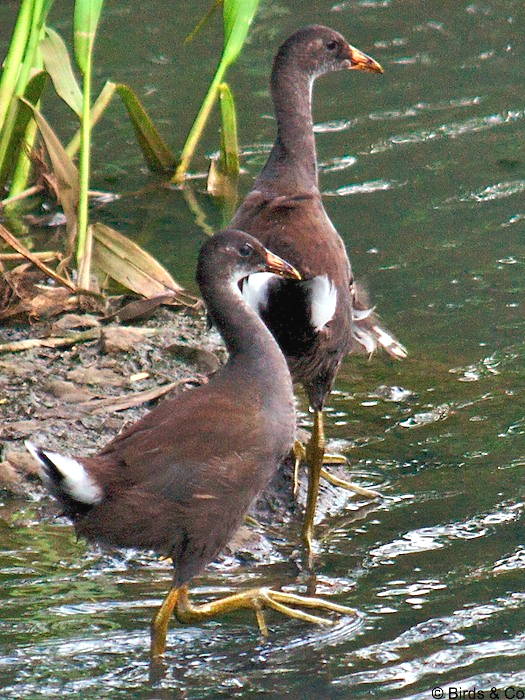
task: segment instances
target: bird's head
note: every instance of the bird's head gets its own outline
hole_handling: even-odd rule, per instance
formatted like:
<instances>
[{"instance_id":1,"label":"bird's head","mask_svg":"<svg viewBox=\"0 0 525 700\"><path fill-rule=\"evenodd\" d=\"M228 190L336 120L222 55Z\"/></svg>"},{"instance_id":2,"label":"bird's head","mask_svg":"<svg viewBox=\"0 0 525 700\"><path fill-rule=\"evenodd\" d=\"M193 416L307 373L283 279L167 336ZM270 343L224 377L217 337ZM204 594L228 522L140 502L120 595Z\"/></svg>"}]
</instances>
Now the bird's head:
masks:
<instances>
[{"instance_id":1,"label":"bird's head","mask_svg":"<svg viewBox=\"0 0 525 700\"><path fill-rule=\"evenodd\" d=\"M379 73L384 73L381 64L348 43L342 35L334 30L320 25L311 25L300 29L293 34L283 43L278 52L275 61L276 66L286 63L305 73L312 79L329 72L343 70L360 70Z\"/></svg>"}]
</instances>

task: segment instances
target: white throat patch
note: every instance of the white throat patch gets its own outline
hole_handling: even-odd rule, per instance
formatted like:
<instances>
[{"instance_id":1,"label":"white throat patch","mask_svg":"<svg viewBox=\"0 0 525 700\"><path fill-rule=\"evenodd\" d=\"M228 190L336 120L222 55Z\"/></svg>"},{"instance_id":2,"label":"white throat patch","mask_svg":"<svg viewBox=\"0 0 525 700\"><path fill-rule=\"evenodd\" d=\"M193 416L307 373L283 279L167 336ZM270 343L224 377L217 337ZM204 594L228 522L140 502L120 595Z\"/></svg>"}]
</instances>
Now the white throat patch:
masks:
<instances>
[{"instance_id":1,"label":"white throat patch","mask_svg":"<svg viewBox=\"0 0 525 700\"><path fill-rule=\"evenodd\" d=\"M260 315L267 306L270 288L274 281L280 281L279 275L267 272L258 272L250 275L242 281L242 295L247 304Z\"/></svg>"}]
</instances>

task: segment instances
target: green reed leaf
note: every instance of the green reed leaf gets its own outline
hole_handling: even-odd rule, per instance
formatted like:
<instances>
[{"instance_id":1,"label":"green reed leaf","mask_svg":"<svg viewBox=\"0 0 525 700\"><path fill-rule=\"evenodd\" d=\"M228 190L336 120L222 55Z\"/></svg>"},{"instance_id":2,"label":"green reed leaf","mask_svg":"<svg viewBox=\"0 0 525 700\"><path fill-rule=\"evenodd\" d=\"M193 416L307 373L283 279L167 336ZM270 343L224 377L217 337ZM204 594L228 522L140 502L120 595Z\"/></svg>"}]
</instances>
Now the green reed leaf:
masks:
<instances>
[{"instance_id":1,"label":"green reed leaf","mask_svg":"<svg viewBox=\"0 0 525 700\"><path fill-rule=\"evenodd\" d=\"M223 18L224 22L224 48L221 63L228 67L236 60L243 46L248 33L249 29L259 5L259 0L224 0Z\"/></svg>"},{"instance_id":2,"label":"green reed leaf","mask_svg":"<svg viewBox=\"0 0 525 700\"><path fill-rule=\"evenodd\" d=\"M219 163L221 171L226 175L233 177L239 176L239 153L236 110L233 95L227 83L222 83L219 87L222 126L221 129L221 145Z\"/></svg>"},{"instance_id":3,"label":"green reed leaf","mask_svg":"<svg viewBox=\"0 0 525 700\"><path fill-rule=\"evenodd\" d=\"M45 67L50 76L57 93L68 106L80 117L82 110L82 93L74 74L68 50L61 36L55 31L48 27L46 30L46 36L40 44L40 48L42 52Z\"/></svg>"},{"instance_id":4,"label":"green reed leaf","mask_svg":"<svg viewBox=\"0 0 525 700\"><path fill-rule=\"evenodd\" d=\"M47 73L39 71L28 81L24 94L24 98L27 103L18 100L13 106L13 124L12 129L4 131L0 140L0 186L4 185L11 176L17 160L25 142L27 125L32 117L32 105L38 103L47 81ZM30 103L31 107L26 104Z\"/></svg>"},{"instance_id":5,"label":"green reed leaf","mask_svg":"<svg viewBox=\"0 0 525 700\"><path fill-rule=\"evenodd\" d=\"M74 41L75 57L78 65L83 74L87 71L98 25L104 0L76 0L74 11Z\"/></svg>"},{"instance_id":6,"label":"green reed leaf","mask_svg":"<svg viewBox=\"0 0 525 700\"><path fill-rule=\"evenodd\" d=\"M224 0L223 16L224 26L224 43L223 52L210 86L184 145L176 172L172 179L176 183L184 180L190 162L198 142L201 136L219 92L219 87L229 66L236 60L242 48L252 21L259 5L259 0Z\"/></svg>"},{"instance_id":7,"label":"green reed leaf","mask_svg":"<svg viewBox=\"0 0 525 700\"><path fill-rule=\"evenodd\" d=\"M167 173L172 173L176 164L176 158L165 143L135 92L128 86L124 84L118 84L116 89L122 100L134 129L138 143L142 151L148 167L154 172Z\"/></svg>"}]
</instances>

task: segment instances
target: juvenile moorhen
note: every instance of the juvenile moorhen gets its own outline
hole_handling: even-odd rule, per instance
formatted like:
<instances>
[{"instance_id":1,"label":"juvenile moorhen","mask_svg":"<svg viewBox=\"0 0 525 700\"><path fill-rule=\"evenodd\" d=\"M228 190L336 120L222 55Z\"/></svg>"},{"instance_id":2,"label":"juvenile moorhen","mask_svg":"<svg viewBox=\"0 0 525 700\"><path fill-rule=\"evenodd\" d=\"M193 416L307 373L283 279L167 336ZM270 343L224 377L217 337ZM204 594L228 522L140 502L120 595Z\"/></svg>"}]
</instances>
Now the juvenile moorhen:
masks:
<instances>
[{"instance_id":1,"label":"juvenile moorhen","mask_svg":"<svg viewBox=\"0 0 525 700\"><path fill-rule=\"evenodd\" d=\"M152 549L171 558L175 567L172 587L152 622L151 651L152 659L164 654L168 622L173 611L180 622L201 620L223 612L241 608L254 609L262 634L268 633L262 610L266 605L292 617L321 624L332 624L329 620L298 610L295 606L324 609L351 615L352 610L320 599L303 597L265 588L251 589L197 607L190 604L186 584L217 556L242 521L252 501L263 490L285 455L289 453L294 439L295 425L292 384L286 362L275 340L254 311L243 301L238 284L245 276L262 270L289 277L299 277L293 267L266 249L252 237L240 231L230 230L215 235L201 248L196 277L210 315L224 339L230 355L226 365L207 384L164 402L114 439L97 456L72 458L26 443L29 450L40 464L43 480L73 522L78 535L106 545Z\"/></svg>"},{"instance_id":2,"label":"juvenile moorhen","mask_svg":"<svg viewBox=\"0 0 525 700\"><path fill-rule=\"evenodd\" d=\"M315 79L326 73L343 69L384 72L375 60L348 44L342 35L326 27L315 25L300 29L286 40L275 56L271 78L271 89L277 121L277 136L268 160L250 192L234 216L231 225L249 232L268 248L291 262L301 274L302 282L282 280L271 274L258 274L247 278L243 284L243 294L267 324L283 350L295 382L303 383L314 414L314 429L306 454L310 469L303 537L311 560L314 515L321 475L334 483L363 492L349 483L336 480L323 470L324 448L323 407L343 358L352 351L371 353L380 345L394 358L406 357L406 349L383 328L360 287L355 284L343 242L324 210L318 187L317 164L311 105L312 86Z\"/></svg>"}]
</instances>

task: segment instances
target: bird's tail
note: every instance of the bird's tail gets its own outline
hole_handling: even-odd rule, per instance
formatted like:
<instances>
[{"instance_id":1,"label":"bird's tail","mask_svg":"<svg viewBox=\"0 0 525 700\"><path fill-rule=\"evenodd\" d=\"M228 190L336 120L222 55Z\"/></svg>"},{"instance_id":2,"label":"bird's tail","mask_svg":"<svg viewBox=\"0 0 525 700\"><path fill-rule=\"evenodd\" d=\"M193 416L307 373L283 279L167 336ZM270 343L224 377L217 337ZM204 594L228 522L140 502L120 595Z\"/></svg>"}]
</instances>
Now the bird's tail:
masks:
<instances>
[{"instance_id":1,"label":"bird's tail","mask_svg":"<svg viewBox=\"0 0 525 700\"><path fill-rule=\"evenodd\" d=\"M39 464L43 481L46 486L57 499L70 506L72 502L91 506L101 501L103 497L103 491L86 469L82 463L70 457L39 448L29 441L25 441L26 448Z\"/></svg>"},{"instance_id":2,"label":"bird's tail","mask_svg":"<svg viewBox=\"0 0 525 700\"><path fill-rule=\"evenodd\" d=\"M352 287L352 340L355 351L366 353L370 355L380 348L387 352L390 356L396 359L403 359L407 357L407 350L381 323L378 316L370 305L367 292L361 284L353 282Z\"/></svg>"}]
</instances>

